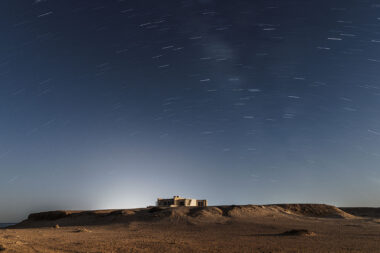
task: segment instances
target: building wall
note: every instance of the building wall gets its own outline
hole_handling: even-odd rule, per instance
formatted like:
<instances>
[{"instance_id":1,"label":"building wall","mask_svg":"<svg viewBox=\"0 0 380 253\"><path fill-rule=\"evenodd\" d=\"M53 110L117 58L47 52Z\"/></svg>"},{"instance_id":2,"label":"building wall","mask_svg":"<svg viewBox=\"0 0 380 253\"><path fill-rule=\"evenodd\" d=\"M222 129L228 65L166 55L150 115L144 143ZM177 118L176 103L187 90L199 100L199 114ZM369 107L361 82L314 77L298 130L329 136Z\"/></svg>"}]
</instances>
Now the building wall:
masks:
<instances>
[{"instance_id":1,"label":"building wall","mask_svg":"<svg viewBox=\"0 0 380 253\"><path fill-rule=\"evenodd\" d=\"M197 200L197 204L195 205L200 206L207 206L208 205L207 200Z\"/></svg>"},{"instance_id":2,"label":"building wall","mask_svg":"<svg viewBox=\"0 0 380 253\"><path fill-rule=\"evenodd\" d=\"M197 206L197 200L195 199L190 199L189 202L189 206Z\"/></svg>"},{"instance_id":3,"label":"building wall","mask_svg":"<svg viewBox=\"0 0 380 253\"><path fill-rule=\"evenodd\" d=\"M158 199L157 202L157 206L169 206L174 204L174 200L172 199Z\"/></svg>"},{"instance_id":4,"label":"building wall","mask_svg":"<svg viewBox=\"0 0 380 253\"><path fill-rule=\"evenodd\" d=\"M165 206L169 207L182 206L207 206L207 200L204 200L188 199L177 196L175 196L171 199L164 199L158 198L157 201L157 206Z\"/></svg>"}]
</instances>

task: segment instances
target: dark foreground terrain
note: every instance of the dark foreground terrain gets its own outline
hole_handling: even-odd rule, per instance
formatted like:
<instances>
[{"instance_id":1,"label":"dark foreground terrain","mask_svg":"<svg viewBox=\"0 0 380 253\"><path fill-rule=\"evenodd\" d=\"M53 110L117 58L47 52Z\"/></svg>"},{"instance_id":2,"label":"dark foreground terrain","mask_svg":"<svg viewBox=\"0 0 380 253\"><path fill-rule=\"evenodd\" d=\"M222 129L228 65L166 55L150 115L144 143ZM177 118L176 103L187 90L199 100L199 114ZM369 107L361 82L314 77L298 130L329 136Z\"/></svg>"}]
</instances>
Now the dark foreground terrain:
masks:
<instances>
[{"instance_id":1,"label":"dark foreground terrain","mask_svg":"<svg viewBox=\"0 0 380 253\"><path fill-rule=\"evenodd\" d=\"M380 252L380 222L379 218L380 210L364 208L347 208L339 209L333 206L314 204L291 204L293 205L239 206L225 206L198 208L181 207L177 208L150 208L126 210L72 211L59 211L31 214L28 219L8 229L0 229L0 252L7 252L268 252Z\"/></svg>"}]
</instances>

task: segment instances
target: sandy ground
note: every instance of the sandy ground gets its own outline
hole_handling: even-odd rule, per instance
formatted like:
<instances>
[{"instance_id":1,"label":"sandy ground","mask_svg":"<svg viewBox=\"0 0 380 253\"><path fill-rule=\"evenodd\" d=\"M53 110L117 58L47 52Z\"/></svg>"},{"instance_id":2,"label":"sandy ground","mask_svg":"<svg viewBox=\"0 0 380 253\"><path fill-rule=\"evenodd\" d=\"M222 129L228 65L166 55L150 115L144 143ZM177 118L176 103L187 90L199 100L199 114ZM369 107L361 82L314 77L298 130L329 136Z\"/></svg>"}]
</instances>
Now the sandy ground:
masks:
<instances>
[{"instance_id":1,"label":"sandy ground","mask_svg":"<svg viewBox=\"0 0 380 253\"><path fill-rule=\"evenodd\" d=\"M178 211L156 210L152 213L146 210L139 211L134 213L121 213L109 215L104 215L106 211L82 214L75 217L71 214L66 217L56 219L52 217L39 217L39 220L28 220L18 228L0 229L0 244L4 248L3 252L267 252L380 252L380 220L369 217L356 217L348 215L337 218L324 218L289 211L289 209L273 210L252 209L257 213L249 213L240 208L232 212L219 214L213 209L202 209L192 213L182 208ZM284 232L293 229L306 229L310 233L298 235L283 235ZM59 228L55 228L52 224L61 224ZM82 225L73 225L73 221Z\"/></svg>"}]
</instances>

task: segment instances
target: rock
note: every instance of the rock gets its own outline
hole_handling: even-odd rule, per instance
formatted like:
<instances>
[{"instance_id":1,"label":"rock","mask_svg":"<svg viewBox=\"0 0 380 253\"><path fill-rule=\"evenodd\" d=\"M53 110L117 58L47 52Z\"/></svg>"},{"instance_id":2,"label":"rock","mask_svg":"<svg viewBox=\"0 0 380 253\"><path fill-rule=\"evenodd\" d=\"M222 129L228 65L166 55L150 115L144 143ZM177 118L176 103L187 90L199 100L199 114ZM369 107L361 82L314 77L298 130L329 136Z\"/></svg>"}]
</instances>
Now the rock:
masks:
<instances>
[{"instance_id":1,"label":"rock","mask_svg":"<svg viewBox=\"0 0 380 253\"><path fill-rule=\"evenodd\" d=\"M150 213L154 213L159 212L165 209L162 208L160 207L153 207L149 209L148 212Z\"/></svg>"},{"instance_id":2,"label":"rock","mask_svg":"<svg viewBox=\"0 0 380 253\"><path fill-rule=\"evenodd\" d=\"M71 213L67 211L51 211L47 212L35 213L29 215L28 218L30 220L55 220L63 218L68 217Z\"/></svg>"},{"instance_id":3,"label":"rock","mask_svg":"<svg viewBox=\"0 0 380 253\"><path fill-rule=\"evenodd\" d=\"M286 236L312 236L317 235L313 232L311 232L305 229L294 229L287 231L281 234L281 235Z\"/></svg>"},{"instance_id":4,"label":"rock","mask_svg":"<svg viewBox=\"0 0 380 253\"><path fill-rule=\"evenodd\" d=\"M91 231L85 228L77 228L77 229L72 232L74 232L78 233L83 232L91 232Z\"/></svg>"},{"instance_id":5,"label":"rock","mask_svg":"<svg viewBox=\"0 0 380 253\"><path fill-rule=\"evenodd\" d=\"M113 215L121 216L125 216L134 215L135 213L135 211L129 210L117 210L112 212L108 215L114 216Z\"/></svg>"}]
</instances>

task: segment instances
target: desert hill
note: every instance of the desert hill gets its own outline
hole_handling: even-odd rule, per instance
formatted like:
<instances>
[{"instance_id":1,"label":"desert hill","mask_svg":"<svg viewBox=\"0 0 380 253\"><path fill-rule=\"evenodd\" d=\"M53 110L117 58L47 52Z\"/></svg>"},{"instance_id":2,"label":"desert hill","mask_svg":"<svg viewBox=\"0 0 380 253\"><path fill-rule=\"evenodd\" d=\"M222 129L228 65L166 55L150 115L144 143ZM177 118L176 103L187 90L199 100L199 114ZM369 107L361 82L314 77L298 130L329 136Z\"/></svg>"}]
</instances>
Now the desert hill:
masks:
<instances>
[{"instance_id":1,"label":"desert hill","mask_svg":"<svg viewBox=\"0 0 380 253\"><path fill-rule=\"evenodd\" d=\"M361 217L376 218L380 218L380 208L368 207L341 207L343 208L339 208L342 210L353 215Z\"/></svg>"},{"instance_id":2,"label":"desert hill","mask_svg":"<svg viewBox=\"0 0 380 253\"><path fill-rule=\"evenodd\" d=\"M272 205L228 205L222 206L165 208L155 207L132 209L81 211L72 211L66 210L45 212L30 214L28 218L15 226L5 229L0 229L0 251L11 253L26 252L149 252L227 252L258 252L262 253L277 252L311 252L315 253L334 252L379 252L380 230L379 209L369 208L339 208L330 205L316 204L274 204Z\"/></svg>"},{"instance_id":3,"label":"desert hill","mask_svg":"<svg viewBox=\"0 0 380 253\"><path fill-rule=\"evenodd\" d=\"M47 227L56 225L63 226L105 225L114 223L145 222L158 222L162 221L175 222L183 222L192 224L208 222L226 222L232 219L247 219L261 217L284 217L288 216L295 217L341 218L346 219L352 219L356 217L334 206L322 204L280 204L276 205L242 205L220 206L198 207L187 207L167 208L157 207L133 209L109 210L81 211L53 211L30 214L27 219L16 225L12 228Z\"/></svg>"}]
</instances>

